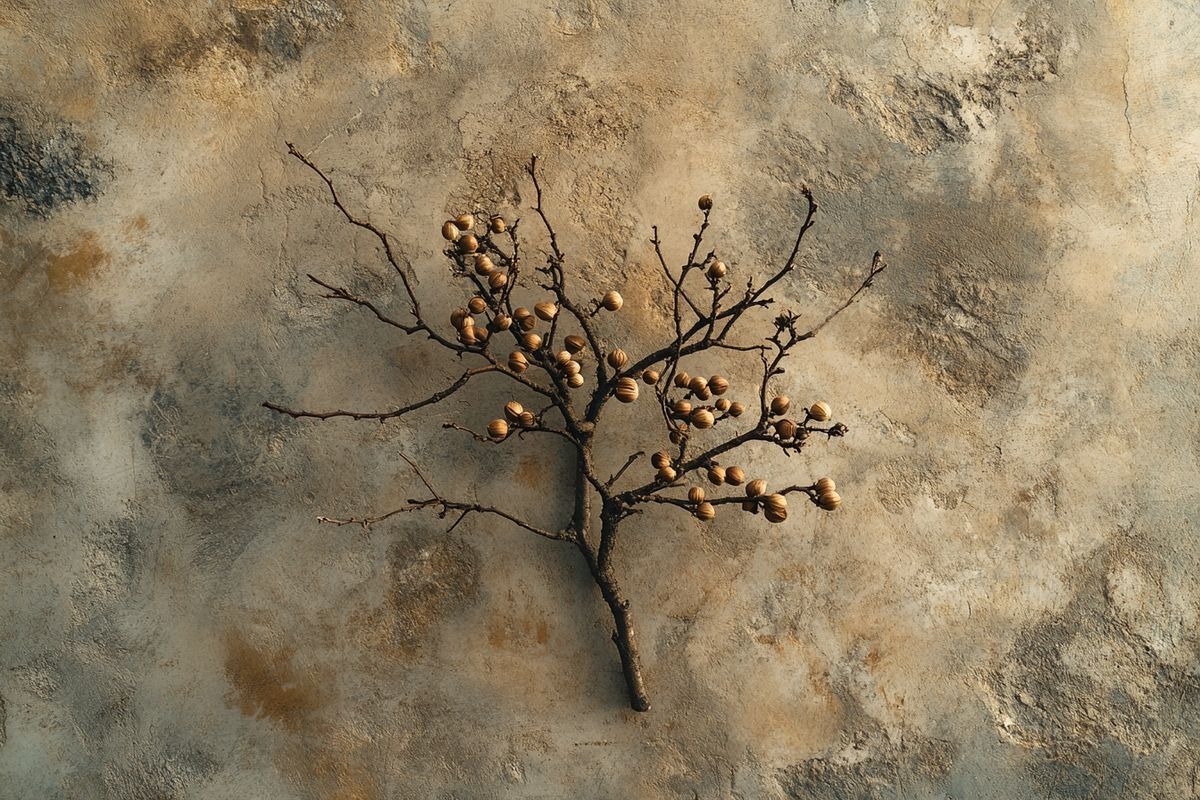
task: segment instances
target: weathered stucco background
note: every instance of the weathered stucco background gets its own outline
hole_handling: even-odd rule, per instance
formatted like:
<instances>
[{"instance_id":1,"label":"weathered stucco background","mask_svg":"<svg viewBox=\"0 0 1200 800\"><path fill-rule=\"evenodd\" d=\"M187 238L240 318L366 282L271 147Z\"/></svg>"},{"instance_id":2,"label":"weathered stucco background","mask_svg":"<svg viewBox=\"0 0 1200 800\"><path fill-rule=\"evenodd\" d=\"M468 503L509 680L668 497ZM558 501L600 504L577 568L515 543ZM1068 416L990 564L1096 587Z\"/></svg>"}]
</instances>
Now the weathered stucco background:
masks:
<instances>
[{"instance_id":1,"label":"weathered stucco background","mask_svg":"<svg viewBox=\"0 0 1200 800\"><path fill-rule=\"evenodd\" d=\"M1200 185L1200 11L1192 2L760 2L245 0L182 2L0 0L0 798L616 798L1187 798L1200 787L1200 645L1197 196ZM701 191L716 195L715 241L738 276L779 259L800 216L798 185L807 181L824 204L801 271L778 294L815 318L845 294L878 246L893 265L867 299L812 342L783 385L796 398L829 400L852 434L790 462L761 451L746 463L776 480L835 475L847 504L837 515L799 508L785 527L725 514L708 527L666 510L641 517L622 545L621 566L641 627L653 712L627 711L605 609L572 548L475 519L447 537L438 519L410 517L370 532L318 526L315 515L386 510L415 486L396 451L417 456L444 486L554 516L564 453L519 443L488 449L438 429L451 416L484 424L504 396L497 383L395 424L291 422L258 407L265 398L315 407L387 407L446 382L459 367L315 293L302 275L313 270L402 307L373 241L341 223L315 178L285 154L288 139L332 171L350 204L396 234L435 310L453 303L436 229L447 213L480 202L511 210L530 196L519 169L532 151L543 155L549 200L584 286L622 289L637 336L614 342L637 351L663 322L648 226L661 223L676 261L684 254ZM632 446L637 408L611 415L613 446Z\"/></svg>"}]
</instances>

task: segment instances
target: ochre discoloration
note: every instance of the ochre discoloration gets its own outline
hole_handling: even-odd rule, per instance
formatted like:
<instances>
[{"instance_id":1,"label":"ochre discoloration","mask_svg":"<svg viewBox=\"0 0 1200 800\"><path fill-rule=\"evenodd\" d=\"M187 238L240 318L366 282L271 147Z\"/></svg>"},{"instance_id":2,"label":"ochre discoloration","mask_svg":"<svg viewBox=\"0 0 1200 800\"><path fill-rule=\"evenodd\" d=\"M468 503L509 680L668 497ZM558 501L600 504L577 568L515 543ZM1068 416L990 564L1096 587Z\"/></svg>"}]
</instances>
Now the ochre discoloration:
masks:
<instances>
[{"instance_id":1,"label":"ochre discoloration","mask_svg":"<svg viewBox=\"0 0 1200 800\"><path fill-rule=\"evenodd\" d=\"M74 288L86 282L111 262L111 256L102 246L95 232L88 232L80 236L71 249L64 252L52 254L48 257L46 268L50 287L59 292Z\"/></svg>"},{"instance_id":2,"label":"ochre discoloration","mask_svg":"<svg viewBox=\"0 0 1200 800\"><path fill-rule=\"evenodd\" d=\"M235 629L226 634L224 642L224 671L231 688L228 700L245 716L270 720L291 731L299 731L328 700L327 690L317 678L298 664L293 649L259 645L247 639L243 633Z\"/></svg>"}]
</instances>

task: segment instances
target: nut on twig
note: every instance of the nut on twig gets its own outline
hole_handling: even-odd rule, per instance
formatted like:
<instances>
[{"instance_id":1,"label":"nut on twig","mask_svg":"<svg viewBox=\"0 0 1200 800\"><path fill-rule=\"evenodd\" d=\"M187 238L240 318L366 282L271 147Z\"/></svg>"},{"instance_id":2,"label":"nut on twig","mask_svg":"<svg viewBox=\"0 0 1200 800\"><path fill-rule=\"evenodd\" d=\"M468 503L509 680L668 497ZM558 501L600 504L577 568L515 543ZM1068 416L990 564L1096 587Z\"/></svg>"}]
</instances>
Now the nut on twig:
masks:
<instances>
[{"instance_id":1,"label":"nut on twig","mask_svg":"<svg viewBox=\"0 0 1200 800\"><path fill-rule=\"evenodd\" d=\"M615 395L619 401L625 403L632 403L638 398L639 392L637 381L629 377L622 377L618 379L616 386Z\"/></svg>"},{"instance_id":2,"label":"nut on twig","mask_svg":"<svg viewBox=\"0 0 1200 800\"><path fill-rule=\"evenodd\" d=\"M816 401L808 410L809 416L814 420L820 422L828 421L832 415L831 407L825 401Z\"/></svg>"}]
</instances>

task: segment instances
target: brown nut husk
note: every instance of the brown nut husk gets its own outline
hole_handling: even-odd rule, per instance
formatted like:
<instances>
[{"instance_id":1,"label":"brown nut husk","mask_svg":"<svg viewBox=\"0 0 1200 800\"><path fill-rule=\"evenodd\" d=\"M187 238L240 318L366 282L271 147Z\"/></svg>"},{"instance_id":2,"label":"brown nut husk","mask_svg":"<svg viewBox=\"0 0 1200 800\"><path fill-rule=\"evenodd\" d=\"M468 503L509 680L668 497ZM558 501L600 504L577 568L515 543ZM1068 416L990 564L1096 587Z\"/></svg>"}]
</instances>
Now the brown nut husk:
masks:
<instances>
[{"instance_id":1,"label":"brown nut husk","mask_svg":"<svg viewBox=\"0 0 1200 800\"><path fill-rule=\"evenodd\" d=\"M726 481L727 471L722 466L712 465L707 471L707 477L709 481L715 485L721 485Z\"/></svg>"},{"instance_id":2,"label":"brown nut husk","mask_svg":"<svg viewBox=\"0 0 1200 800\"><path fill-rule=\"evenodd\" d=\"M616 386L615 395L620 402L627 403L632 403L639 397L639 389L636 380L628 377L623 377L618 379Z\"/></svg>"},{"instance_id":3,"label":"brown nut husk","mask_svg":"<svg viewBox=\"0 0 1200 800\"><path fill-rule=\"evenodd\" d=\"M606 360L610 366L617 370L623 369L628 362L628 355L620 348L615 348L608 353Z\"/></svg>"},{"instance_id":4,"label":"brown nut husk","mask_svg":"<svg viewBox=\"0 0 1200 800\"><path fill-rule=\"evenodd\" d=\"M508 434L508 425L506 421L502 419L495 419L490 422L487 428L488 434L493 440L503 440Z\"/></svg>"},{"instance_id":5,"label":"brown nut husk","mask_svg":"<svg viewBox=\"0 0 1200 800\"><path fill-rule=\"evenodd\" d=\"M475 223L473 215L464 213L457 216L454 222L457 228L462 231L467 231L474 227Z\"/></svg>"},{"instance_id":6,"label":"brown nut husk","mask_svg":"<svg viewBox=\"0 0 1200 800\"><path fill-rule=\"evenodd\" d=\"M816 504L821 508L828 511L836 510L841 504L841 498L838 492L833 490L819 494L816 500Z\"/></svg>"},{"instance_id":7,"label":"brown nut husk","mask_svg":"<svg viewBox=\"0 0 1200 800\"><path fill-rule=\"evenodd\" d=\"M670 465L671 461L670 455L664 451L658 451L652 455L651 460L652 465L657 469Z\"/></svg>"},{"instance_id":8,"label":"brown nut husk","mask_svg":"<svg viewBox=\"0 0 1200 800\"><path fill-rule=\"evenodd\" d=\"M721 260L714 260L708 267L706 271L707 276L712 279L718 280L726 276L727 270L726 265Z\"/></svg>"},{"instance_id":9,"label":"brown nut husk","mask_svg":"<svg viewBox=\"0 0 1200 800\"><path fill-rule=\"evenodd\" d=\"M698 200L698 206L700 210L705 211L711 210L713 206L713 197L709 194L702 194Z\"/></svg>"},{"instance_id":10,"label":"brown nut husk","mask_svg":"<svg viewBox=\"0 0 1200 800\"><path fill-rule=\"evenodd\" d=\"M542 337L538 334L534 332L528 332L523 335L521 340L523 347L530 351L535 351L539 349L542 343Z\"/></svg>"},{"instance_id":11,"label":"brown nut husk","mask_svg":"<svg viewBox=\"0 0 1200 800\"><path fill-rule=\"evenodd\" d=\"M525 411L520 415L519 424L523 427L533 427L536 423L536 418L533 412Z\"/></svg>"},{"instance_id":12,"label":"brown nut husk","mask_svg":"<svg viewBox=\"0 0 1200 800\"><path fill-rule=\"evenodd\" d=\"M696 507L695 512L695 516L702 521L710 521L715 518L715 508L710 502L700 502Z\"/></svg>"},{"instance_id":13,"label":"brown nut husk","mask_svg":"<svg viewBox=\"0 0 1200 800\"><path fill-rule=\"evenodd\" d=\"M489 327L496 331L501 331L508 330L512 323L511 318L505 314L501 313L496 315L489 324Z\"/></svg>"},{"instance_id":14,"label":"brown nut husk","mask_svg":"<svg viewBox=\"0 0 1200 800\"><path fill-rule=\"evenodd\" d=\"M749 499L742 502L741 506L742 510L750 513L757 514L759 510L759 503L755 500Z\"/></svg>"},{"instance_id":15,"label":"brown nut husk","mask_svg":"<svg viewBox=\"0 0 1200 800\"><path fill-rule=\"evenodd\" d=\"M453 220L447 220L443 225L441 229L441 234L444 239L452 242L456 240L460 234L460 232Z\"/></svg>"},{"instance_id":16,"label":"brown nut husk","mask_svg":"<svg viewBox=\"0 0 1200 800\"><path fill-rule=\"evenodd\" d=\"M497 215L490 220L489 225L491 232L499 234L505 232L508 226L504 218Z\"/></svg>"},{"instance_id":17,"label":"brown nut husk","mask_svg":"<svg viewBox=\"0 0 1200 800\"><path fill-rule=\"evenodd\" d=\"M711 411L705 408L701 408L693 411L690 416L690 421L696 428L701 429L711 428L715 422L715 418Z\"/></svg>"},{"instance_id":18,"label":"brown nut husk","mask_svg":"<svg viewBox=\"0 0 1200 800\"><path fill-rule=\"evenodd\" d=\"M528 361L525 355L518 351L513 351L508 358L508 366L513 372L522 373L528 369Z\"/></svg>"},{"instance_id":19,"label":"brown nut husk","mask_svg":"<svg viewBox=\"0 0 1200 800\"><path fill-rule=\"evenodd\" d=\"M518 327L523 331L531 331L535 329L538 321L536 317L530 315L519 320Z\"/></svg>"},{"instance_id":20,"label":"brown nut husk","mask_svg":"<svg viewBox=\"0 0 1200 800\"><path fill-rule=\"evenodd\" d=\"M765 494L767 486L766 480L761 479L755 479L746 484L745 490L748 497L758 497Z\"/></svg>"},{"instance_id":21,"label":"brown nut husk","mask_svg":"<svg viewBox=\"0 0 1200 800\"><path fill-rule=\"evenodd\" d=\"M619 310L623 305L623 299L620 293L614 290L610 290L604 294L601 300L601 304L604 309L615 312Z\"/></svg>"},{"instance_id":22,"label":"brown nut husk","mask_svg":"<svg viewBox=\"0 0 1200 800\"><path fill-rule=\"evenodd\" d=\"M568 376L567 381L569 387L575 389L582 387L584 384L585 380L582 374L577 372Z\"/></svg>"},{"instance_id":23,"label":"brown nut husk","mask_svg":"<svg viewBox=\"0 0 1200 800\"><path fill-rule=\"evenodd\" d=\"M772 523L782 523L787 519L788 513L786 508L774 509L770 507L764 507L764 515L767 520Z\"/></svg>"},{"instance_id":24,"label":"brown nut husk","mask_svg":"<svg viewBox=\"0 0 1200 800\"><path fill-rule=\"evenodd\" d=\"M562 366L564 374L571 376L576 375L581 373L581 366L578 361L570 360Z\"/></svg>"},{"instance_id":25,"label":"brown nut husk","mask_svg":"<svg viewBox=\"0 0 1200 800\"><path fill-rule=\"evenodd\" d=\"M674 375L673 382L674 386L681 388L686 388L690 380L690 376L686 372L680 371Z\"/></svg>"},{"instance_id":26,"label":"brown nut husk","mask_svg":"<svg viewBox=\"0 0 1200 800\"><path fill-rule=\"evenodd\" d=\"M707 379L701 376L695 376L690 378L687 384L687 388L694 393L698 393L705 390L707 387Z\"/></svg>"},{"instance_id":27,"label":"brown nut husk","mask_svg":"<svg viewBox=\"0 0 1200 800\"><path fill-rule=\"evenodd\" d=\"M816 401L808 410L809 416L816 421L821 422L828 421L831 417L832 413L830 405L823 401Z\"/></svg>"},{"instance_id":28,"label":"brown nut husk","mask_svg":"<svg viewBox=\"0 0 1200 800\"><path fill-rule=\"evenodd\" d=\"M470 317L470 311L466 308L456 308L451 314L450 319L451 325L457 330L461 329Z\"/></svg>"},{"instance_id":29,"label":"brown nut husk","mask_svg":"<svg viewBox=\"0 0 1200 800\"><path fill-rule=\"evenodd\" d=\"M526 307L517 307L513 312L514 319L521 320L532 316L532 312Z\"/></svg>"},{"instance_id":30,"label":"brown nut husk","mask_svg":"<svg viewBox=\"0 0 1200 800\"><path fill-rule=\"evenodd\" d=\"M703 487L698 486L694 486L689 489L688 497L690 502L695 503L699 503L705 501L706 493Z\"/></svg>"},{"instance_id":31,"label":"brown nut husk","mask_svg":"<svg viewBox=\"0 0 1200 800\"><path fill-rule=\"evenodd\" d=\"M474 314L482 314L487 308L487 304L483 297L475 296L470 299L468 306L469 311Z\"/></svg>"},{"instance_id":32,"label":"brown nut husk","mask_svg":"<svg viewBox=\"0 0 1200 800\"><path fill-rule=\"evenodd\" d=\"M729 411L731 404L727 398L719 398L715 401L714 405L717 410L724 413Z\"/></svg>"},{"instance_id":33,"label":"brown nut husk","mask_svg":"<svg viewBox=\"0 0 1200 800\"><path fill-rule=\"evenodd\" d=\"M781 415L786 413L790 407L790 399L785 395L774 396L770 403L770 411L772 415Z\"/></svg>"},{"instance_id":34,"label":"brown nut husk","mask_svg":"<svg viewBox=\"0 0 1200 800\"><path fill-rule=\"evenodd\" d=\"M572 353L567 350L560 350L555 356L555 362L557 366L562 367L568 362L573 360Z\"/></svg>"},{"instance_id":35,"label":"brown nut husk","mask_svg":"<svg viewBox=\"0 0 1200 800\"><path fill-rule=\"evenodd\" d=\"M834 480L828 477L822 477L813 484L818 494L833 492L836 488Z\"/></svg>"},{"instance_id":36,"label":"brown nut husk","mask_svg":"<svg viewBox=\"0 0 1200 800\"><path fill-rule=\"evenodd\" d=\"M459 331L459 338L462 343L468 345L475 345L478 341L477 330L473 324L467 322Z\"/></svg>"},{"instance_id":37,"label":"brown nut husk","mask_svg":"<svg viewBox=\"0 0 1200 800\"><path fill-rule=\"evenodd\" d=\"M743 403L734 400L729 407L728 412L731 417L739 417L744 413L745 407Z\"/></svg>"},{"instance_id":38,"label":"brown nut husk","mask_svg":"<svg viewBox=\"0 0 1200 800\"><path fill-rule=\"evenodd\" d=\"M474 256L474 268L477 275L484 276L490 275L495 269L495 265L491 258L485 252Z\"/></svg>"},{"instance_id":39,"label":"brown nut husk","mask_svg":"<svg viewBox=\"0 0 1200 800\"><path fill-rule=\"evenodd\" d=\"M775 493L766 496L763 500L765 508L769 511L773 509L776 510L786 510L787 506L787 501L785 496L781 494Z\"/></svg>"},{"instance_id":40,"label":"brown nut husk","mask_svg":"<svg viewBox=\"0 0 1200 800\"><path fill-rule=\"evenodd\" d=\"M729 381L721 375L714 375L708 379L707 387L714 394L719 396L725 394L728 390L730 386Z\"/></svg>"},{"instance_id":41,"label":"brown nut husk","mask_svg":"<svg viewBox=\"0 0 1200 800\"><path fill-rule=\"evenodd\" d=\"M534 312L536 316L544 321L552 321L558 313L558 308L556 304L544 301L535 304L534 308Z\"/></svg>"},{"instance_id":42,"label":"brown nut husk","mask_svg":"<svg viewBox=\"0 0 1200 800\"><path fill-rule=\"evenodd\" d=\"M460 252L467 253L475 253L478 249L478 240L474 235L468 233L459 237L457 244Z\"/></svg>"},{"instance_id":43,"label":"brown nut husk","mask_svg":"<svg viewBox=\"0 0 1200 800\"><path fill-rule=\"evenodd\" d=\"M666 466L658 469L657 476L658 480L669 482L675 480L677 474L674 468L670 466Z\"/></svg>"},{"instance_id":44,"label":"brown nut husk","mask_svg":"<svg viewBox=\"0 0 1200 800\"><path fill-rule=\"evenodd\" d=\"M680 399L672 402L672 409L675 414L682 417L690 415L693 409L692 403L688 400Z\"/></svg>"},{"instance_id":45,"label":"brown nut husk","mask_svg":"<svg viewBox=\"0 0 1200 800\"><path fill-rule=\"evenodd\" d=\"M508 277L506 273L499 270L495 270L489 275L488 280L489 286L493 292L499 292L508 284Z\"/></svg>"},{"instance_id":46,"label":"brown nut husk","mask_svg":"<svg viewBox=\"0 0 1200 800\"><path fill-rule=\"evenodd\" d=\"M564 347L572 354L577 354L584 350L587 345L586 339L580 335L572 334L564 337Z\"/></svg>"},{"instance_id":47,"label":"brown nut husk","mask_svg":"<svg viewBox=\"0 0 1200 800\"><path fill-rule=\"evenodd\" d=\"M797 424L790 419L786 418L778 420L774 424L774 428L776 433L780 438L785 440L793 438L797 430Z\"/></svg>"},{"instance_id":48,"label":"brown nut husk","mask_svg":"<svg viewBox=\"0 0 1200 800\"><path fill-rule=\"evenodd\" d=\"M510 400L505 405L504 410L506 418L511 421L515 421L521 417L525 410L522 404L514 400Z\"/></svg>"},{"instance_id":49,"label":"brown nut husk","mask_svg":"<svg viewBox=\"0 0 1200 800\"><path fill-rule=\"evenodd\" d=\"M642 374L642 381L648 385L653 385L657 384L660 378L660 374L656 370L650 369L645 369Z\"/></svg>"}]
</instances>

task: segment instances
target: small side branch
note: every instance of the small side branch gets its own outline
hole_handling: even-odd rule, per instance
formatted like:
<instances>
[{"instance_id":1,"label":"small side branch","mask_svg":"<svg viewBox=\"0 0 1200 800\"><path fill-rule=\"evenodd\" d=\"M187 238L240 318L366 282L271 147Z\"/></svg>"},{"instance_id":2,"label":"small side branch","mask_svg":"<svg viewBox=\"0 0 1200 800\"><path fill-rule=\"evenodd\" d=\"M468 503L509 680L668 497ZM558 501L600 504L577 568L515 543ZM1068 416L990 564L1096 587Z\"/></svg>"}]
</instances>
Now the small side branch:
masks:
<instances>
[{"instance_id":1,"label":"small side branch","mask_svg":"<svg viewBox=\"0 0 1200 800\"><path fill-rule=\"evenodd\" d=\"M385 412L363 412L340 410L321 412L293 409L269 402L263 402L263 407L295 419L308 418L323 420L339 417L343 417L358 420L377 420L381 422L399 417L423 407L437 403L459 390L475 375L493 371L497 368L490 365L467 370L452 384L428 397L415 403Z\"/></svg>"}]
</instances>

